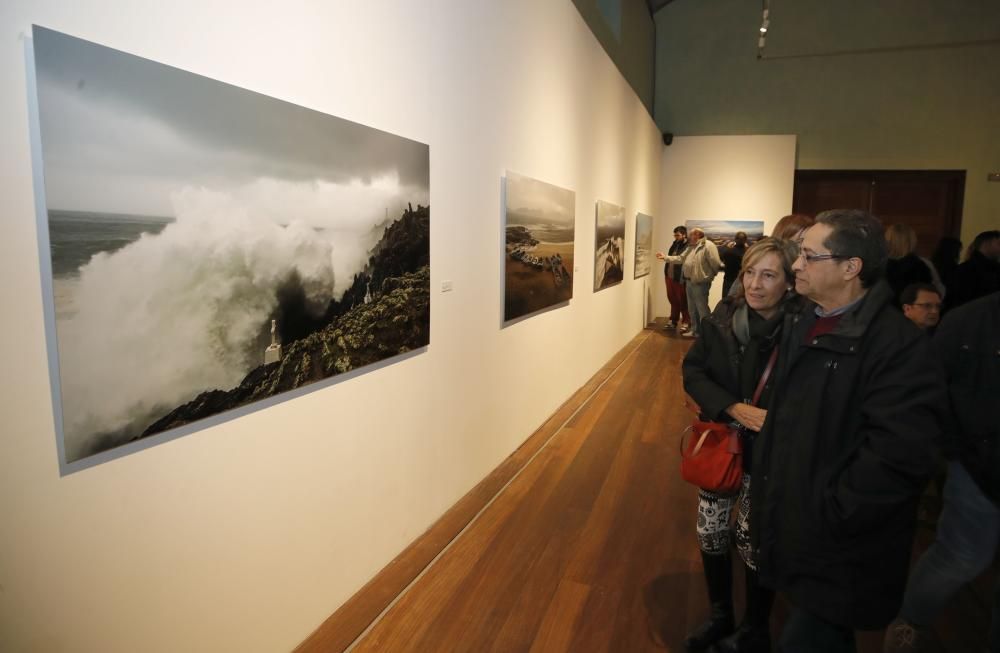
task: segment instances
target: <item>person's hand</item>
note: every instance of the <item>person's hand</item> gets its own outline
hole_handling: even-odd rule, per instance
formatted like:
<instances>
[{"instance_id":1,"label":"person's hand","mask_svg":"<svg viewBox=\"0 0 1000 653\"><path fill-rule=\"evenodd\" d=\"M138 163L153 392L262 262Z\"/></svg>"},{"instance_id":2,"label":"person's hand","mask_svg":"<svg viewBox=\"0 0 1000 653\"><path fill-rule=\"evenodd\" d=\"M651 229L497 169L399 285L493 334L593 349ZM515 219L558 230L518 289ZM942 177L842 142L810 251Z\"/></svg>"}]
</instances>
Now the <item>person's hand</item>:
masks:
<instances>
[{"instance_id":1,"label":"person's hand","mask_svg":"<svg viewBox=\"0 0 1000 653\"><path fill-rule=\"evenodd\" d=\"M748 429L760 432L767 414L766 410L752 405L741 403L734 403L726 409L726 412L735 420Z\"/></svg>"},{"instance_id":2,"label":"person's hand","mask_svg":"<svg viewBox=\"0 0 1000 653\"><path fill-rule=\"evenodd\" d=\"M662 252L658 251L655 255L657 259L662 260L666 259L665 258L665 256Z\"/></svg>"}]
</instances>

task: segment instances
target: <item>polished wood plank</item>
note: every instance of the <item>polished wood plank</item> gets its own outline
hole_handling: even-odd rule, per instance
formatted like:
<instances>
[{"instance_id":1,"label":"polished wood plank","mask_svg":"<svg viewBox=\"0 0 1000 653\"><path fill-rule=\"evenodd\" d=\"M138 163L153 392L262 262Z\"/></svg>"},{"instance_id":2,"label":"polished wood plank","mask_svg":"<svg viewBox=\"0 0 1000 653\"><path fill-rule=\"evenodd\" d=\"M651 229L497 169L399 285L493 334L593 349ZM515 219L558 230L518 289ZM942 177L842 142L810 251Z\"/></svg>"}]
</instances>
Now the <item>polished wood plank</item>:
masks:
<instances>
[{"instance_id":1,"label":"polished wood plank","mask_svg":"<svg viewBox=\"0 0 1000 653\"><path fill-rule=\"evenodd\" d=\"M665 428L649 429L649 414L667 414L661 411L635 410L668 385L677 383L666 377L661 382L628 383L651 374L668 374L670 353L662 348L637 351L589 402L551 442L552 460L544 451L532 465L555 465L536 476L522 474L480 519L486 523L482 536L476 534L478 523L417 584L409 594L421 594L446 585L448 594L433 606L405 596L355 650L530 650L543 630L543 621L563 587L569 582L588 588L580 612L580 628L562 633L571 650L585 650L638 639L650 648L654 645L646 632L642 607L642 582L631 582L633 592L623 592L620 586L628 577L645 579L641 551L636 557L637 524L621 506L631 502L640 511L661 500L671 474L664 474L658 459L669 448L641 443L644 436ZM460 578L459 565L445 562L454 552L459 560L468 560L466 546L480 549L475 563ZM593 619L590 614L606 615L627 604L620 620ZM645 465L642 475L655 481L638 486L632 474ZM643 545L665 546L661 538L648 532ZM519 508L507 505L524 496L525 505ZM401 627L404 635L398 638L392 633ZM566 449L572 458L556 455ZM644 337L662 337L648 332Z\"/></svg>"},{"instance_id":2,"label":"polished wood plank","mask_svg":"<svg viewBox=\"0 0 1000 653\"><path fill-rule=\"evenodd\" d=\"M549 604L530 649L530 653L547 653L551 651L563 651L568 649L579 623L581 613L590 593L590 587L565 579L560 583L552 600Z\"/></svg>"},{"instance_id":3,"label":"polished wood plank","mask_svg":"<svg viewBox=\"0 0 1000 653\"><path fill-rule=\"evenodd\" d=\"M405 573L372 580L355 606L350 602L323 625L350 624L348 632L340 637L312 638L309 650L339 651L349 635L364 630L405 577L423 573L353 646L353 651L553 651L681 651L684 635L706 616L707 601L695 534L696 490L680 479L678 440L691 415L684 409L680 364L690 343L669 332L643 331L541 427L538 432L429 531L428 542L418 541L400 557L411 556ZM993 570L955 599L935 627L932 652L984 649ZM859 633L859 652L876 653L881 650L882 632ZM772 624L776 636L790 608L779 596ZM913 550L916 556L928 546L933 533L923 527ZM734 592L738 611L742 610L742 575L737 568ZM519 475L484 509L491 498L514 474ZM426 563L444 547L448 549L428 567ZM353 609L357 614L337 620L338 614Z\"/></svg>"},{"instance_id":4,"label":"polished wood plank","mask_svg":"<svg viewBox=\"0 0 1000 653\"><path fill-rule=\"evenodd\" d=\"M547 419L519 448L448 511L420 537L335 612L295 649L299 653L319 653L343 651L355 641L383 611L469 523L565 423L638 347L644 337L640 334L621 350Z\"/></svg>"}]
</instances>

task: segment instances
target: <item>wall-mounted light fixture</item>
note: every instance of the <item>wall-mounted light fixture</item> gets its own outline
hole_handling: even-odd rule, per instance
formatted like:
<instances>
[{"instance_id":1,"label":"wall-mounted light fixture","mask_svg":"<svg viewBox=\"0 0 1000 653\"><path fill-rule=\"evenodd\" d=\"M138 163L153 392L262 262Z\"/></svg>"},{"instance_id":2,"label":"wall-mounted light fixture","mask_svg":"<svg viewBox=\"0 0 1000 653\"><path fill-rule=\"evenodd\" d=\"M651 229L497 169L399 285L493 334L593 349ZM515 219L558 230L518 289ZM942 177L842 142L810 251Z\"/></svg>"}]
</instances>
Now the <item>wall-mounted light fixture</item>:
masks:
<instances>
[{"instance_id":1,"label":"wall-mounted light fixture","mask_svg":"<svg viewBox=\"0 0 1000 653\"><path fill-rule=\"evenodd\" d=\"M757 57L758 59L762 58L769 26L769 0L763 0L762 21L759 28L758 47Z\"/></svg>"}]
</instances>

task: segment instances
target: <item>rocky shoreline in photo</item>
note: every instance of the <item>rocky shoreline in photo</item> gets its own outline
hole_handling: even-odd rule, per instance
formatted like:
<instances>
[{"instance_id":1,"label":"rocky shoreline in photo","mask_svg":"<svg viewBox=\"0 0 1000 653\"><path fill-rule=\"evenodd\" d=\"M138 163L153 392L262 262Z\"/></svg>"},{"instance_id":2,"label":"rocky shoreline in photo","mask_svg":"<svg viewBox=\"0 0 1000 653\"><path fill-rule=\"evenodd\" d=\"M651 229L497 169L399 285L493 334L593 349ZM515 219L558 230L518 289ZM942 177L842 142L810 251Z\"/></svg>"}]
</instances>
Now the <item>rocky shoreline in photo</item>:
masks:
<instances>
[{"instance_id":1,"label":"rocky shoreline in photo","mask_svg":"<svg viewBox=\"0 0 1000 653\"><path fill-rule=\"evenodd\" d=\"M429 343L430 306L429 254L429 207L418 206L405 211L403 217L386 228L385 234L373 250L365 269L356 275L354 281L339 302L332 302L326 313L326 324L317 330L285 345L282 360L259 366L250 371L239 385L229 390L212 389L198 394L193 400L175 408L146 428L135 440L152 435L343 373L425 346Z\"/></svg>"}]
</instances>

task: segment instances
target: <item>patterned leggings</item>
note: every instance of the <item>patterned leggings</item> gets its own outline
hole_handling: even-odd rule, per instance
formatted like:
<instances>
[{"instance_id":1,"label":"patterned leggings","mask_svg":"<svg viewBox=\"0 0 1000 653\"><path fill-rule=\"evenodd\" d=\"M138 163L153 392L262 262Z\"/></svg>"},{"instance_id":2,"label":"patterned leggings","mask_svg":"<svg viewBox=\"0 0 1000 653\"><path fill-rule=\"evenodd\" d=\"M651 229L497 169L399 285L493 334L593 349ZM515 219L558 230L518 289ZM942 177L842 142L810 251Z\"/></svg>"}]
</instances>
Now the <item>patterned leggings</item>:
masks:
<instances>
[{"instance_id":1,"label":"patterned leggings","mask_svg":"<svg viewBox=\"0 0 1000 653\"><path fill-rule=\"evenodd\" d=\"M699 490L697 529L699 546L702 551L711 555L719 555L728 553L730 542L730 531L734 531L737 550L746 565L753 570L757 569L756 554L751 545L749 527L750 495L750 475L744 474L742 480L742 488L737 496L722 496L703 489ZM734 506L738 507L734 526L730 526L732 510Z\"/></svg>"}]
</instances>

